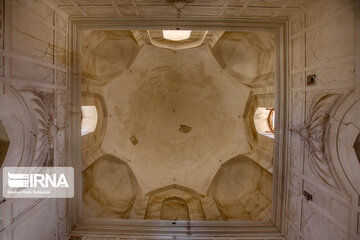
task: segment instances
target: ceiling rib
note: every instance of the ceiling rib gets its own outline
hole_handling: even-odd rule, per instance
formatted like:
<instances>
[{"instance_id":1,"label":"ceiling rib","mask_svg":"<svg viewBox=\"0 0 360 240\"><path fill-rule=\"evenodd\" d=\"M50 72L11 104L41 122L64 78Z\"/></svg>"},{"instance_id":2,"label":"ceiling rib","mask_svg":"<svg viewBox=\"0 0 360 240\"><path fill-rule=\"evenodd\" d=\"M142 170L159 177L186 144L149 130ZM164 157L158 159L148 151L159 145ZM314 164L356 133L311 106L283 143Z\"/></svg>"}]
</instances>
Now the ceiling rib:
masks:
<instances>
[{"instance_id":1,"label":"ceiling rib","mask_svg":"<svg viewBox=\"0 0 360 240\"><path fill-rule=\"evenodd\" d=\"M137 6L136 0L131 0L132 6L135 8L135 12L137 16L140 16L140 14L139 10Z\"/></svg>"},{"instance_id":2,"label":"ceiling rib","mask_svg":"<svg viewBox=\"0 0 360 240\"><path fill-rule=\"evenodd\" d=\"M219 16L222 16L226 9L230 1L231 0L226 0L223 4L223 5L220 12L219 11Z\"/></svg>"},{"instance_id":3,"label":"ceiling rib","mask_svg":"<svg viewBox=\"0 0 360 240\"><path fill-rule=\"evenodd\" d=\"M82 9L81 9L75 0L72 0L73 6L79 11L84 15L82 16L87 16L86 12Z\"/></svg>"},{"instance_id":4,"label":"ceiling rib","mask_svg":"<svg viewBox=\"0 0 360 240\"><path fill-rule=\"evenodd\" d=\"M119 16L123 16L120 9L115 0L111 0L112 4L116 11L119 15Z\"/></svg>"},{"instance_id":5,"label":"ceiling rib","mask_svg":"<svg viewBox=\"0 0 360 240\"><path fill-rule=\"evenodd\" d=\"M281 17L294 13L294 11L301 11L302 7L294 6L294 0L288 0L276 1L276 3L270 1L263 4L259 4L253 0L248 0L243 2L231 0L217 0L207 1L206 4L200 0L195 0L190 4L188 4L184 13L180 18L199 18L204 17L229 18L252 17L268 17L272 18ZM52 0L54 5L65 11L71 16L82 17L82 16L93 17L106 16L106 13L112 14L117 13L119 17L177 17L174 15L173 8L164 0L154 0L149 3L146 1L132 0L122 3L116 0L110 0L98 2L83 0L80 5L77 0L73 0L65 2L60 0Z\"/></svg>"}]
</instances>

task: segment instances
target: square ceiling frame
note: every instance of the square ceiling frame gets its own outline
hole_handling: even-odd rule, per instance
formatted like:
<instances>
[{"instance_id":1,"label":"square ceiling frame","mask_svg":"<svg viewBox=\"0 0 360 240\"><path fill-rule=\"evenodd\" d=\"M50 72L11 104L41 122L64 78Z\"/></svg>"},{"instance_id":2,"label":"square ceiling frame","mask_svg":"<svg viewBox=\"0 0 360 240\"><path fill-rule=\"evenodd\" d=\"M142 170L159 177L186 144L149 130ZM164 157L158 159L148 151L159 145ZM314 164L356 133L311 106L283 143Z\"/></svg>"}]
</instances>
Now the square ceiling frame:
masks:
<instances>
[{"instance_id":1,"label":"square ceiling frame","mask_svg":"<svg viewBox=\"0 0 360 240\"><path fill-rule=\"evenodd\" d=\"M68 60L69 65L68 74L68 97L69 103L68 116L69 126L67 134L67 166L74 166L75 176L75 197L69 200L68 212L70 219L71 231L69 236L78 237L100 237L108 236L118 240L118 236L129 238L147 237L146 239L242 239L284 239L285 231L286 205L288 186L288 129L289 113L288 105L289 99L288 48L288 19L218 19L146 18L96 18L82 17L69 19L69 40L68 45L69 49ZM204 221L179 221L151 220L123 219L96 219L82 218L82 179L81 144L81 31L86 30L157 30L164 29L183 29L225 31L271 31L275 33L275 58L276 62L275 73L275 91L276 127L274 146L274 155L272 205L271 220L266 222Z\"/></svg>"}]
</instances>

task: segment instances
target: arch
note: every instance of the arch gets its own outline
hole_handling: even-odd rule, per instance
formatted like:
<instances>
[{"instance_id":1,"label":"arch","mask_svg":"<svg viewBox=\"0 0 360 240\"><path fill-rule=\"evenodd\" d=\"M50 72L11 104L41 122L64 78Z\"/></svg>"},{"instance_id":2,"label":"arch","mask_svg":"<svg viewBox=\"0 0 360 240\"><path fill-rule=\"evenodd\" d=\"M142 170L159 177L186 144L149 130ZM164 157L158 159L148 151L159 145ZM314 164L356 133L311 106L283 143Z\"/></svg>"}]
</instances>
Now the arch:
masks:
<instances>
[{"instance_id":1,"label":"arch","mask_svg":"<svg viewBox=\"0 0 360 240\"><path fill-rule=\"evenodd\" d=\"M275 85L275 56L274 33L270 32L225 32L212 48L211 50L215 58L223 68L225 72L247 86L254 88Z\"/></svg>"},{"instance_id":2,"label":"arch","mask_svg":"<svg viewBox=\"0 0 360 240\"><path fill-rule=\"evenodd\" d=\"M338 101L330 113L331 118L330 119L329 130L325 132L325 138L329 143L328 147L336 175L334 179L337 175L342 184L346 189L347 193L357 201L357 199L360 194L360 179L359 175L360 169L360 161L358 157L359 149L359 145L358 145L360 133L360 120L358 116L358 110L360 106L360 98L358 93L354 89Z\"/></svg>"},{"instance_id":3,"label":"arch","mask_svg":"<svg viewBox=\"0 0 360 240\"><path fill-rule=\"evenodd\" d=\"M168 217L179 216L185 218L184 212L185 204L186 203L188 214L189 214L188 219L177 219L180 220L205 220L205 215L202 206L199 194L195 191L186 187L176 184L171 185L167 186L154 190L147 194L149 197L146 211L145 215L145 219L161 219L162 208L164 202L171 200L173 204L172 213L168 215ZM180 199L184 199L185 203L179 203ZM178 210L175 209L179 206Z\"/></svg>"},{"instance_id":4,"label":"arch","mask_svg":"<svg viewBox=\"0 0 360 240\"><path fill-rule=\"evenodd\" d=\"M136 178L128 164L124 161L110 154L104 154L91 165L83 172L83 217L119 218L123 219L129 217L133 205L137 196L139 190Z\"/></svg>"},{"instance_id":5,"label":"arch","mask_svg":"<svg viewBox=\"0 0 360 240\"><path fill-rule=\"evenodd\" d=\"M8 147L6 155L3 160L2 167L7 166L41 166L52 161L53 157L51 153L50 149L55 132L51 120L51 103L49 102L49 98L45 93L29 89L23 89L19 91L12 87L6 87L3 95L2 93L0 96L0 119L3 126L7 133L10 143Z\"/></svg>"},{"instance_id":6,"label":"arch","mask_svg":"<svg viewBox=\"0 0 360 240\"><path fill-rule=\"evenodd\" d=\"M272 175L250 158L244 155L240 155L222 164L212 181L209 189L209 193L213 198L224 220L257 221L264 221L270 219L271 210L272 188Z\"/></svg>"},{"instance_id":7,"label":"arch","mask_svg":"<svg viewBox=\"0 0 360 240\"><path fill-rule=\"evenodd\" d=\"M82 78L82 82L88 85L101 86L106 84L113 80L127 69L131 64L139 52L140 48L130 31L104 31L96 30L94 31L82 31L82 53L83 55L81 64Z\"/></svg>"},{"instance_id":8,"label":"arch","mask_svg":"<svg viewBox=\"0 0 360 240\"><path fill-rule=\"evenodd\" d=\"M190 220L189 211L187 203L183 198L177 197L171 197L164 199L161 204L160 219L161 220Z\"/></svg>"}]
</instances>

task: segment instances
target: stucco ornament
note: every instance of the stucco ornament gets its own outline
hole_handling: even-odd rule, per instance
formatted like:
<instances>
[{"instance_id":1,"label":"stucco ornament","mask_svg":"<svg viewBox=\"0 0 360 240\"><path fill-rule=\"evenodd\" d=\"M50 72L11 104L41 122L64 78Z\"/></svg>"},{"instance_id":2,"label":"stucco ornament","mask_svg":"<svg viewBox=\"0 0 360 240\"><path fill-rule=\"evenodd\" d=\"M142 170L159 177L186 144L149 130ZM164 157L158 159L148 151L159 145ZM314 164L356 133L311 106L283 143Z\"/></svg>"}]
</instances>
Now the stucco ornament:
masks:
<instances>
[{"instance_id":1,"label":"stucco ornament","mask_svg":"<svg viewBox=\"0 0 360 240\"><path fill-rule=\"evenodd\" d=\"M41 166L45 165L48 166L53 164L53 154L51 149L53 138L56 132L56 128L52 123L52 107L50 95L52 95L30 89L26 89L21 91L22 96L26 99L26 104L28 105L28 109L31 114L32 120L32 133L36 138L36 146L32 166Z\"/></svg>"},{"instance_id":2,"label":"stucco ornament","mask_svg":"<svg viewBox=\"0 0 360 240\"><path fill-rule=\"evenodd\" d=\"M332 187L336 189L341 189L341 185L339 181L333 166L330 156L328 147L326 146L327 140L327 135L329 128L330 116L329 114L334 104L338 101L341 96L338 94L329 94L320 98L314 105L310 112L308 120L306 126L299 130L300 135L305 139L308 150L311 156L309 162L311 167L325 183Z\"/></svg>"},{"instance_id":3,"label":"stucco ornament","mask_svg":"<svg viewBox=\"0 0 360 240\"><path fill-rule=\"evenodd\" d=\"M342 183L349 194L354 193L356 203L360 192L360 181L359 177L360 165L360 160L358 155L359 151L360 127L360 95L358 91L354 90L346 95L337 103L332 112L329 134L329 147L332 160Z\"/></svg>"}]
</instances>

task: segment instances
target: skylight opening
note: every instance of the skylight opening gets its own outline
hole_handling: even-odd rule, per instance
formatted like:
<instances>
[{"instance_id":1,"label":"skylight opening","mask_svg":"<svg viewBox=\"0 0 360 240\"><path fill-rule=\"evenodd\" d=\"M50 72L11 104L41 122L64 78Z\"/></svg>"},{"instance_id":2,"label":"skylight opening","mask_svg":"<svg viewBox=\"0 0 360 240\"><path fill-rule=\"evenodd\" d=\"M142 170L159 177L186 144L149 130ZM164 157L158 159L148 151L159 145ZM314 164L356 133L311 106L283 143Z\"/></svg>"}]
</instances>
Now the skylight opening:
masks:
<instances>
[{"instance_id":1,"label":"skylight opening","mask_svg":"<svg viewBox=\"0 0 360 240\"><path fill-rule=\"evenodd\" d=\"M275 124L275 110L272 108L260 107L256 109L254 116L254 122L256 130L258 133L267 137L274 138Z\"/></svg>"},{"instance_id":2,"label":"skylight opening","mask_svg":"<svg viewBox=\"0 0 360 240\"><path fill-rule=\"evenodd\" d=\"M189 39L191 34L191 30L163 30L163 37L168 40L175 41L180 41L184 40Z\"/></svg>"},{"instance_id":3,"label":"skylight opening","mask_svg":"<svg viewBox=\"0 0 360 240\"><path fill-rule=\"evenodd\" d=\"M270 129L270 130L273 134L275 130L275 110L273 109L271 109L268 117L268 122Z\"/></svg>"},{"instance_id":4,"label":"skylight opening","mask_svg":"<svg viewBox=\"0 0 360 240\"><path fill-rule=\"evenodd\" d=\"M81 106L81 112L82 116L81 123L81 136L83 136L91 133L95 131L97 125L98 119L98 115L96 107L96 106L91 105L93 106Z\"/></svg>"}]
</instances>

